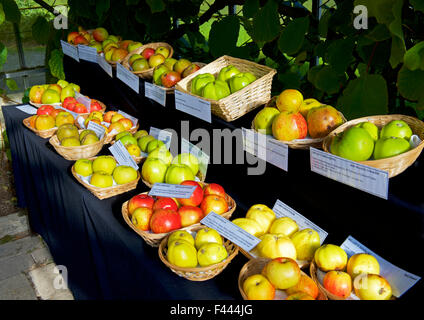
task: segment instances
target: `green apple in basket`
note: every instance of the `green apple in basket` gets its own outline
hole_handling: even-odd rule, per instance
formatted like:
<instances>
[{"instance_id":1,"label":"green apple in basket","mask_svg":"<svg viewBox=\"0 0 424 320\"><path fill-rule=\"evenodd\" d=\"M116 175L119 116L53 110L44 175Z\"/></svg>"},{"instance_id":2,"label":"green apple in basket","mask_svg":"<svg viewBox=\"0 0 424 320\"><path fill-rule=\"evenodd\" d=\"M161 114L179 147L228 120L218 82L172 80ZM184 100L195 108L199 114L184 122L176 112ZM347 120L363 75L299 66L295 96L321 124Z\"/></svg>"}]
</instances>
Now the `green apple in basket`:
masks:
<instances>
[{"instance_id":1,"label":"green apple in basket","mask_svg":"<svg viewBox=\"0 0 424 320\"><path fill-rule=\"evenodd\" d=\"M223 81L219 80L215 80L214 82L210 82L205 85L202 90L202 97L209 99L215 100L219 100L228 96L231 94L230 90L227 83Z\"/></svg>"},{"instance_id":2,"label":"green apple in basket","mask_svg":"<svg viewBox=\"0 0 424 320\"><path fill-rule=\"evenodd\" d=\"M99 172L103 172L107 174L112 175L113 172L117 165L116 160L111 156L98 156L97 158L93 160L93 171L94 173Z\"/></svg>"},{"instance_id":3,"label":"green apple in basket","mask_svg":"<svg viewBox=\"0 0 424 320\"><path fill-rule=\"evenodd\" d=\"M409 142L405 139L397 137L387 137L378 139L375 145L374 151L373 155L375 160L392 157L403 153L409 150L410 146Z\"/></svg>"},{"instance_id":4,"label":"green apple in basket","mask_svg":"<svg viewBox=\"0 0 424 320\"><path fill-rule=\"evenodd\" d=\"M162 85L161 77L162 75L171 70L164 64L160 64L160 65L154 68L153 75L153 80L154 84L158 85Z\"/></svg>"},{"instance_id":5,"label":"green apple in basket","mask_svg":"<svg viewBox=\"0 0 424 320\"><path fill-rule=\"evenodd\" d=\"M251 83L256 80L256 78L252 73L248 72L244 73L240 73L235 75L231 78L228 81L230 87L231 93L233 93L237 91L242 89Z\"/></svg>"},{"instance_id":6,"label":"green apple in basket","mask_svg":"<svg viewBox=\"0 0 424 320\"><path fill-rule=\"evenodd\" d=\"M143 179L144 180L151 184L158 183L162 183L165 181L165 177L168 167L166 163L159 159L158 158L148 157L144 162L142 166L141 174Z\"/></svg>"},{"instance_id":7,"label":"green apple in basket","mask_svg":"<svg viewBox=\"0 0 424 320\"><path fill-rule=\"evenodd\" d=\"M402 120L393 120L386 124L381 130L380 134L380 138L390 137L394 137L403 138L409 141L409 140L413 133L412 130L406 122Z\"/></svg>"},{"instance_id":8,"label":"green apple in basket","mask_svg":"<svg viewBox=\"0 0 424 320\"><path fill-rule=\"evenodd\" d=\"M80 175L86 177L92 175L93 171L92 165L92 161L88 159L80 159L75 162L74 167L75 172Z\"/></svg>"},{"instance_id":9,"label":"green apple in basket","mask_svg":"<svg viewBox=\"0 0 424 320\"><path fill-rule=\"evenodd\" d=\"M367 131L365 129L357 127L351 127L344 132L341 138L336 147L334 147L337 152L336 156L337 155L344 158L355 161L364 161L368 160L371 156L373 152L374 148L374 141Z\"/></svg>"},{"instance_id":10,"label":"green apple in basket","mask_svg":"<svg viewBox=\"0 0 424 320\"><path fill-rule=\"evenodd\" d=\"M103 188L111 187L113 184L113 180L112 175L109 174L104 172L94 172L91 177L90 180L90 184L96 187Z\"/></svg>"},{"instance_id":11,"label":"green apple in basket","mask_svg":"<svg viewBox=\"0 0 424 320\"><path fill-rule=\"evenodd\" d=\"M149 135L145 135L141 137L140 137L137 142L139 147L140 148L142 152L147 152L147 146L149 142L155 140L155 138L153 136Z\"/></svg>"},{"instance_id":12,"label":"green apple in basket","mask_svg":"<svg viewBox=\"0 0 424 320\"><path fill-rule=\"evenodd\" d=\"M379 136L379 130L377 126L374 123L370 122L362 122L358 124L357 123L356 127L360 127L365 129L370 135L373 139L375 141L377 141Z\"/></svg>"},{"instance_id":13,"label":"green apple in basket","mask_svg":"<svg viewBox=\"0 0 424 320\"><path fill-rule=\"evenodd\" d=\"M182 164L171 164L168 168L165 178L165 182L169 184L179 184L184 181L187 180L195 180L195 177L192 171L189 166Z\"/></svg>"},{"instance_id":14,"label":"green apple in basket","mask_svg":"<svg viewBox=\"0 0 424 320\"><path fill-rule=\"evenodd\" d=\"M205 74L200 74L195 77L194 78L191 83L191 91L193 94L201 96L203 88L209 83L215 81L215 77L212 74L208 73L203 73Z\"/></svg>"},{"instance_id":15,"label":"green apple in basket","mask_svg":"<svg viewBox=\"0 0 424 320\"><path fill-rule=\"evenodd\" d=\"M137 176L137 170L130 166L121 165L121 166L116 167L113 172L113 178L117 184L122 185L120 184L125 184L130 182L136 180Z\"/></svg>"},{"instance_id":16,"label":"green apple in basket","mask_svg":"<svg viewBox=\"0 0 424 320\"><path fill-rule=\"evenodd\" d=\"M233 77L235 75L240 73L240 72L235 66L231 65L228 66L224 67L220 70L220 71L217 77L217 79L222 81L226 81Z\"/></svg>"},{"instance_id":17,"label":"green apple in basket","mask_svg":"<svg viewBox=\"0 0 424 320\"><path fill-rule=\"evenodd\" d=\"M168 166L170 165L173 159L173 157L171 153L166 147L167 146L163 145L155 149L149 153L148 158L157 158L161 160Z\"/></svg>"},{"instance_id":18,"label":"green apple in basket","mask_svg":"<svg viewBox=\"0 0 424 320\"><path fill-rule=\"evenodd\" d=\"M199 170L199 162L198 158L194 155L190 153L181 153L183 154L179 154L173 159L172 164L184 164L188 166L192 171L194 175L195 176L196 176Z\"/></svg>"},{"instance_id":19,"label":"green apple in basket","mask_svg":"<svg viewBox=\"0 0 424 320\"><path fill-rule=\"evenodd\" d=\"M262 133L264 130L266 135L272 135L272 125L273 121L275 118L280 112L277 108L269 107L265 107L260 111L258 112L254 119L254 126L257 131Z\"/></svg>"},{"instance_id":20,"label":"green apple in basket","mask_svg":"<svg viewBox=\"0 0 424 320\"><path fill-rule=\"evenodd\" d=\"M157 148L164 146L165 146L164 142L160 140L156 139L151 141L147 144L147 148L146 149L148 154L149 154Z\"/></svg>"},{"instance_id":21,"label":"green apple in basket","mask_svg":"<svg viewBox=\"0 0 424 320\"><path fill-rule=\"evenodd\" d=\"M119 140L125 147L131 144L137 145L137 139L135 138L130 134L131 135L125 135L119 138Z\"/></svg>"}]
</instances>

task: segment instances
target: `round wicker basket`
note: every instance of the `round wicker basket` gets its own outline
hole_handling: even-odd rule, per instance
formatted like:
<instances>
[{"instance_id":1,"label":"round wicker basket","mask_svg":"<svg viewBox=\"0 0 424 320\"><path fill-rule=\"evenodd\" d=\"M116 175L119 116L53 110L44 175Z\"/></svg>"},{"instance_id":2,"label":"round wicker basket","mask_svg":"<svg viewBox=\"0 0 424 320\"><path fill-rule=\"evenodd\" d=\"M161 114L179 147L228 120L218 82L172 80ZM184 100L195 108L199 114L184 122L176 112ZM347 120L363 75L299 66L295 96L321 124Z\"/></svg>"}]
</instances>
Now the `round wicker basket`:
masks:
<instances>
[{"instance_id":1,"label":"round wicker basket","mask_svg":"<svg viewBox=\"0 0 424 320\"><path fill-rule=\"evenodd\" d=\"M62 157L68 160L75 160L87 158L91 158L97 155L101 150L104 144L104 141L106 137L105 134L102 139L93 144L88 145L74 146L70 147L62 146L56 134L49 139L49 142ZM83 130L79 130L80 134Z\"/></svg>"},{"instance_id":2,"label":"round wicker basket","mask_svg":"<svg viewBox=\"0 0 424 320\"><path fill-rule=\"evenodd\" d=\"M250 260L244 265L240 271L238 280L238 284L239 290L244 300L248 300L247 296L243 289L243 284L246 279L251 275L260 274L265 266L272 259L259 258ZM316 300L328 300L325 292L318 285L319 292L318 296ZM284 292L285 295L287 295L283 290L276 290L276 296L275 300L286 300L283 298L278 298L282 296L282 294L277 294L278 291L280 291L280 293ZM305 275L307 275L302 271L300 272Z\"/></svg>"},{"instance_id":3,"label":"round wicker basket","mask_svg":"<svg viewBox=\"0 0 424 320\"><path fill-rule=\"evenodd\" d=\"M158 250L159 254L160 260L175 273L180 276L192 281L205 281L215 277L223 271L238 253L238 247L228 240L224 240L224 245L228 253L228 257L222 261L216 264L210 266L204 267L199 267L189 268L179 267L172 264L166 259L167 253L167 242L170 235L168 234L161 242ZM200 226L195 226L187 230L188 231L194 232L207 227L199 225Z\"/></svg>"},{"instance_id":4,"label":"round wicker basket","mask_svg":"<svg viewBox=\"0 0 424 320\"><path fill-rule=\"evenodd\" d=\"M38 130L30 126L30 117L23 119L23 125L29 129L30 130L34 132L34 133L42 138L49 138L53 136L56 132L59 129L56 127L54 127L50 129L44 130Z\"/></svg>"},{"instance_id":5,"label":"round wicker basket","mask_svg":"<svg viewBox=\"0 0 424 320\"><path fill-rule=\"evenodd\" d=\"M331 132L323 141L323 150L330 153L331 142L336 135L341 133L351 127L362 122L371 122L381 129L386 124L394 120L403 120L410 126L414 134L418 135L422 142L416 147L408 151L393 157L383 159L375 160L359 161L359 163L379 169L387 171L389 174L389 178L393 177L401 173L415 162L424 147L424 122L414 117L398 114L393 115L383 115L364 117L352 120L345 123Z\"/></svg>"},{"instance_id":6,"label":"round wicker basket","mask_svg":"<svg viewBox=\"0 0 424 320\"><path fill-rule=\"evenodd\" d=\"M153 72L154 68L150 68L146 70L140 71L132 71L131 67L129 64L129 60L132 55L137 54L141 54L145 49L150 48L156 50L157 48L162 46L168 48L169 52L169 54L168 58L172 58L174 51L172 47L172 46L167 43L163 42L158 42L154 43L149 43L142 46L130 52L123 60L122 65L127 69L138 76L143 79L152 79L153 75Z\"/></svg>"}]
</instances>

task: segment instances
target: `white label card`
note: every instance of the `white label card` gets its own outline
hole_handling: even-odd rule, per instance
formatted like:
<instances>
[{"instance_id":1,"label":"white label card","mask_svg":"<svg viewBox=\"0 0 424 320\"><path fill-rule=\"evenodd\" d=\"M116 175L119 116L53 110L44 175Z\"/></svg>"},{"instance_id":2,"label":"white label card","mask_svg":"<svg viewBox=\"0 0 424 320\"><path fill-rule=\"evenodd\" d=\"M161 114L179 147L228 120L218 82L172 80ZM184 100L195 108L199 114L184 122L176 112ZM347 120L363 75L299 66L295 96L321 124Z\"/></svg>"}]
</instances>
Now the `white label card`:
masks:
<instances>
[{"instance_id":1,"label":"white label card","mask_svg":"<svg viewBox=\"0 0 424 320\"><path fill-rule=\"evenodd\" d=\"M322 246L322 244L328 235L328 233L316 225L299 213L278 199L272 209L276 215L277 218L288 217L292 219L296 222L299 227L299 230L302 230L308 228L315 230L319 234L320 238L320 242Z\"/></svg>"},{"instance_id":2,"label":"white label card","mask_svg":"<svg viewBox=\"0 0 424 320\"><path fill-rule=\"evenodd\" d=\"M145 81L145 97L149 98L164 106L166 105L166 91L161 87L154 84L150 83L147 81Z\"/></svg>"},{"instance_id":3,"label":"white label card","mask_svg":"<svg viewBox=\"0 0 424 320\"><path fill-rule=\"evenodd\" d=\"M207 122L211 123L211 106L210 102L196 97L179 91L175 89L175 105L176 109L184 112L201 119Z\"/></svg>"},{"instance_id":4,"label":"white label card","mask_svg":"<svg viewBox=\"0 0 424 320\"><path fill-rule=\"evenodd\" d=\"M64 54L70 57L79 62L78 48L62 40L60 40L63 54Z\"/></svg>"},{"instance_id":5,"label":"white label card","mask_svg":"<svg viewBox=\"0 0 424 320\"><path fill-rule=\"evenodd\" d=\"M193 193L196 188L196 186L189 186L172 184L160 183L155 183L149 193L150 196L157 196L174 198L178 198L187 199L191 197Z\"/></svg>"},{"instance_id":6,"label":"white label card","mask_svg":"<svg viewBox=\"0 0 424 320\"><path fill-rule=\"evenodd\" d=\"M37 113L37 109L29 105L23 105L21 106L17 106L16 108L26 113L31 115L35 115Z\"/></svg>"},{"instance_id":7,"label":"white label card","mask_svg":"<svg viewBox=\"0 0 424 320\"><path fill-rule=\"evenodd\" d=\"M83 95L76 91L75 92L75 99L80 103L81 103L87 108L88 112L91 112L91 99L88 97Z\"/></svg>"},{"instance_id":8,"label":"white label card","mask_svg":"<svg viewBox=\"0 0 424 320\"><path fill-rule=\"evenodd\" d=\"M381 170L339 157L323 151L310 147L310 157L311 171L318 173L329 178L369 193L387 200L388 196L389 179L387 171Z\"/></svg>"},{"instance_id":9,"label":"white label card","mask_svg":"<svg viewBox=\"0 0 424 320\"><path fill-rule=\"evenodd\" d=\"M115 158L118 163L118 164L123 165L130 166L137 170L139 169L138 165L137 164L128 152L127 150L120 140L118 140L110 147L109 148L110 151Z\"/></svg>"},{"instance_id":10,"label":"white label card","mask_svg":"<svg viewBox=\"0 0 424 320\"><path fill-rule=\"evenodd\" d=\"M75 120L79 115L79 114L74 112L67 109L62 106L57 106L55 107L63 110L71 114Z\"/></svg>"},{"instance_id":11,"label":"white label card","mask_svg":"<svg viewBox=\"0 0 424 320\"><path fill-rule=\"evenodd\" d=\"M89 120L87 127L87 129L92 130L96 133L97 137L101 140L105 134L105 128L97 123L90 121Z\"/></svg>"},{"instance_id":12,"label":"white label card","mask_svg":"<svg viewBox=\"0 0 424 320\"><path fill-rule=\"evenodd\" d=\"M217 231L220 235L229 240L249 253L261 240L247 232L232 222L218 214L211 212L203 218L200 222L208 227L213 229Z\"/></svg>"},{"instance_id":13,"label":"white label card","mask_svg":"<svg viewBox=\"0 0 424 320\"><path fill-rule=\"evenodd\" d=\"M285 171L288 171L288 146L280 141L276 140L269 136L264 135L253 130L242 128L243 136L243 146L245 151L263 160L268 162Z\"/></svg>"},{"instance_id":14,"label":"white label card","mask_svg":"<svg viewBox=\"0 0 424 320\"><path fill-rule=\"evenodd\" d=\"M187 140L183 138L181 140L181 153L190 153L197 157L197 158L199 162L199 170L202 174L204 178L206 175L207 170L209 162L209 155L204 152L199 148L191 143Z\"/></svg>"},{"instance_id":15,"label":"white label card","mask_svg":"<svg viewBox=\"0 0 424 320\"><path fill-rule=\"evenodd\" d=\"M412 287L412 286L422 278L397 267L373 252L350 235L343 243L340 247L347 253L348 257L358 253L366 253L371 255L376 258L380 265L380 275L384 277L390 284L392 288L392 292L395 297L399 297Z\"/></svg>"},{"instance_id":16,"label":"white label card","mask_svg":"<svg viewBox=\"0 0 424 320\"><path fill-rule=\"evenodd\" d=\"M169 151L169 147L170 148L172 140L172 132L167 131L165 130L161 130L157 128L153 127L150 127L149 135L150 135L159 140L163 142L166 146Z\"/></svg>"},{"instance_id":17,"label":"white label card","mask_svg":"<svg viewBox=\"0 0 424 320\"><path fill-rule=\"evenodd\" d=\"M126 118L130 119L132 121L133 125L134 128L137 125L138 121L138 119L134 117L123 111L119 110L117 112L122 115Z\"/></svg>"},{"instance_id":18,"label":"white label card","mask_svg":"<svg viewBox=\"0 0 424 320\"><path fill-rule=\"evenodd\" d=\"M97 49L93 47L78 44L78 51L79 59L85 60L91 62L97 63Z\"/></svg>"},{"instance_id":19,"label":"white label card","mask_svg":"<svg viewBox=\"0 0 424 320\"><path fill-rule=\"evenodd\" d=\"M104 57L100 55L97 55L97 62L104 71L111 77L113 77L112 68L112 66L108 63L106 61Z\"/></svg>"},{"instance_id":20,"label":"white label card","mask_svg":"<svg viewBox=\"0 0 424 320\"><path fill-rule=\"evenodd\" d=\"M102 120L101 124L106 126L107 128L111 125L110 124L109 122L103 122Z\"/></svg>"},{"instance_id":21,"label":"white label card","mask_svg":"<svg viewBox=\"0 0 424 320\"><path fill-rule=\"evenodd\" d=\"M119 63L117 63L116 66L116 75L118 79L119 79L132 89L137 93L139 93L139 77L128 70Z\"/></svg>"}]
</instances>

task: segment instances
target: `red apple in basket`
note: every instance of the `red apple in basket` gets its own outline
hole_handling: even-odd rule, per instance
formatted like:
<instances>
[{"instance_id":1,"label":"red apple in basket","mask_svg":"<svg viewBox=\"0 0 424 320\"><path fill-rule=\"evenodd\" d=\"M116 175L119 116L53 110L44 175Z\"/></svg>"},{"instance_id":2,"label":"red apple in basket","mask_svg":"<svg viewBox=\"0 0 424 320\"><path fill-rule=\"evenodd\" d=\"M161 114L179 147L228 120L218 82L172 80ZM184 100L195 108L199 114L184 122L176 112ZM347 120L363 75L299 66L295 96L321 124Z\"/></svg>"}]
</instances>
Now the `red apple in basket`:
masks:
<instances>
[{"instance_id":1,"label":"red apple in basket","mask_svg":"<svg viewBox=\"0 0 424 320\"><path fill-rule=\"evenodd\" d=\"M272 125L272 133L274 137L278 140L283 141L289 141L297 139L304 139L307 134L307 123L305 119L299 111L295 113L291 112L283 111L274 118Z\"/></svg>"},{"instance_id":2,"label":"red apple in basket","mask_svg":"<svg viewBox=\"0 0 424 320\"><path fill-rule=\"evenodd\" d=\"M86 113L88 112L86 107L85 105L81 103L77 103L74 108L73 111L77 113Z\"/></svg>"},{"instance_id":3,"label":"red apple in basket","mask_svg":"<svg viewBox=\"0 0 424 320\"><path fill-rule=\"evenodd\" d=\"M217 195L207 195L209 196L205 196L200 206L200 207L203 211L205 216L211 212L213 211L214 212L218 214L222 214L228 211L228 206L227 202L225 198Z\"/></svg>"},{"instance_id":4,"label":"red apple in basket","mask_svg":"<svg viewBox=\"0 0 424 320\"><path fill-rule=\"evenodd\" d=\"M111 120L113 116L118 112L115 111L107 111L104 115L103 120L106 122L111 123Z\"/></svg>"},{"instance_id":5,"label":"red apple in basket","mask_svg":"<svg viewBox=\"0 0 424 320\"><path fill-rule=\"evenodd\" d=\"M150 228L152 232L157 233L165 233L181 228L181 218L177 211L166 209L159 209L154 211L152 216L150 220Z\"/></svg>"},{"instance_id":6,"label":"red apple in basket","mask_svg":"<svg viewBox=\"0 0 424 320\"><path fill-rule=\"evenodd\" d=\"M176 202L171 198L167 197L162 197L158 199L155 202L153 206L153 210L163 209L167 209L176 211L178 210L178 206Z\"/></svg>"},{"instance_id":7,"label":"red apple in basket","mask_svg":"<svg viewBox=\"0 0 424 320\"><path fill-rule=\"evenodd\" d=\"M102 107L98 101L94 99L91 100L90 108L90 112L98 111L102 110Z\"/></svg>"},{"instance_id":8,"label":"red apple in basket","mask_svg":"<svg viewBox=\"0 0 424 320\"><path fill-rule=\"evenodd\" d=\"M334 271L334 270L326 273L323 279L323 285L326 290L335 295L341 297L345 299L351 294L352 288L352 280L349 274L345 272L341 271Z\"/></svg>"},{"instance_id":9,"label":"red apple in basket","mask_svg":"<svg viewBox=\"0 0 424 320\"><path fill-rule=\"evenodd\" d=\"M48 114L50 115L55 109L53 106L49 105L44 105L39 108L38 107L37 114L37 115Z\"/></svg>"},{"instance_id":10,"label":"red apple in basket","mask_svg":"<svg viewBox=\"0 0 424 320\"><path fill-rule=\"evenodd\" d=\"M62 106L66 109L73 111L73 110L75 106L78 102L77 101L74 97L68 97L66 98L65 98L62 104Z\"/></svg>"},{"instance_id":11,"label":"red apple in basket","mask_svg":"<svg viewBox=\"0 0 424 320\"><path fill-rule=\"evenodd\" d=\"M181 76L180 73L173 71L167 71L161 75L161 79L162 85L166 87L166 88L170 88L174 86L175 84L181 80Z\"/></svg>"},{"instance_id":12,"label":"red apple in basket","mask_svg":"<svg viewBox=\"0 0 424 320\"><path fill-rule=\"evenodd\" d=\"M200 221L204 216L202 209L198 207L194 206L181 206L183 207L179 208L178 212L181 217L181 226L184 227L189 226L196 223L199 223Z\"/></svg>"},{"instance_id":13,"label":"red apple in basket","mask_svg":"<svg viewBox=\"0 0 424 320\"><path fill-rule=\"evenodd\" d=\"M154 208L153 207L155 201L154 198L146 194L140 194L131 198L128 203L128 211L130 215L134 212L134 210L140 207Z\"/></svg>"},{"instance_id":14,"label":"red apple in basket","mask_svg":"<svg viewBox=\"0 0 424 320\"><path fill-rule=\"evenodd\" d=\"M133 124L131 120L127 118L123 118L117 121L122 124L125 130L129 130L130 129L133 127Z\"/></svg>"},{"instance_id":15,"label":"red apple in basket","mask_svg":"<svg viewBox=\"0 0 424 320\"><path fill-rule=\"evenodd\" d=\"M196 188L190 198L185 199L181 198L178 199L179 203L183 206L198 206L200 205L202 201L204 196L204 192L201 186L198 182L191 180L186 180L181 183L181 185L191 186L195 186Z\"/></svg>"},{"instance_id":16,"label":"red apple in basket","mask_svg":"<svg viewBox=\"0 0 424 320\"><path fill-rule=\"evenodd\" d=\"M226 193L223 187L220 185L216 183L209 183L204 189L204 194L205 196L210 195L217 195L225 198L226 194Z\"/></svg>"},{"instance_id":17,"label":"red apple in basket","mask_svg":"<svg viewBox=\"0 0 424 320\"><path fill-rule=\"evenodd\" d=\"M146 59L148 60L154 53L155 55L155 50L152 48L147 48L142 51L142 56Z\"/></svg>"}]
</instances>

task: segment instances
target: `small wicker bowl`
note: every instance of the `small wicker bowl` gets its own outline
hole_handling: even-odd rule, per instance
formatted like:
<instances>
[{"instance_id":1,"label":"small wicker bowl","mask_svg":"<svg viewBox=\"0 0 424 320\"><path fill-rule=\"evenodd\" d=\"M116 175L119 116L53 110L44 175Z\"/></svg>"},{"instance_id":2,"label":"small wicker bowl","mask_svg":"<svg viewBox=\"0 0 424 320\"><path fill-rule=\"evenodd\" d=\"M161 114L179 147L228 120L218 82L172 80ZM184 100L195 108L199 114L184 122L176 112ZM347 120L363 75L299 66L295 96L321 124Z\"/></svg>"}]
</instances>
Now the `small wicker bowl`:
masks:
<instances>
[{"instance_id":1,"label":"small wicker bowl","mask_svg":"<svg viewBox=\"0 0 424 320\"><path fill-rule=\"evenodd\" d=\"M42 138L49 138L53 136L56 132L59 129L56 127L54 127L50 129L44 130L38 130L30 126L30 117L23 119L23 125L29 129L30 130L34 132L34 133Z\"/></svg>"},{"instance_id":2,"label":"small wicker bowl","mask_svg":"<svg viewBox=\"0 0 424 320\"><path fill-rule=\"evenodd\" d=\"M359 163L379 169L387 171L389 174L389 178L393 177L401 173L415 162L424 147L424 122L414 117L397 114L395 115L383 115L364 117L352 120L345 123L331 132L324 140L322 146L324 151L330 153L330 148L333 138L338 134L357 124L368 121L375 124L380 129L386 124L394 120L403 120L410 126L414 134L418 135L422 141L418 146L408 151L393 157L377 160L359 161Z\"/></svg>"},{"instance_id":3,"label":"small wicker bowl","mask_svg":"<svg viewBox=\"0 0 424 320\"><path fill-rule=\"evenodd\" d=\"M228 240L224 240L224 245L228 253L228 257L222 261L216 264L210 266L204 267L199 267L189 268L179 267L172 264L166 259L167 253L167 242L170 235L169 233L161 242L158 250L159 254L160 260L175 273L180 276L192 281L205 281L215 277L223 271L238 253L238 247ZM202 229L207 227L199 225L191 228L186 231L196 232Z\"/></svg>"},{"instance_id":4,"label":"small wicker bowl","mask_svg":"<svg viewBox=\"0 0 424 320\"><path fill-rule=\"evenodd\" d=\"M271 259L260 258L256 258L248 261L242 268L239 273L238 284L239 290L244 300L249 300L246 294L243 289L243 284L246 279L250 276L257 274L261 274L264 267ZM273 300L286 300L282 296L287 294L282 290L276 289L276 296ZM316 300L328 300L325 292L318 286L319 293ZM306 275L302 270L301 274Z\"/></svg>"},{"instance_id":5,"label":"small wicker bowl","mask_svg":"<svg viewBox=\"0 0 424 320\"><path fill-rule=\"evenodd\" d=\"M123 60L122 64L123 66L134 74L138 76L143 79L152 79L153 75L153 72L154 68L150 68L146 70L138 71L132 71L129 62L130 57L135 54L141 54L145 49L150 48L154 49L155 50L161 46L166 47L169 51L169 56L166 58L171 58L173 55L174 51L172 47L172 46L167 43L163 42L158 42L154 43L149 43L142 46L130 52Z\"/></svg>"},{"instance_id":6,"label":"small wicker bowl","mask_svg":"<svg viewBox=\"0 0 424 320\"><path fill-rule=\"evenodd\" d=\"M71 170L71 171L76 180L90 191L94 195L100 200L112 197L132 190L136 188L140 177L140 173L141 172L137 171L137 177L135 180L125 184L113 186L106 188L101 188L89 185L82 180L75 171L73 164ZM93 160L97 157L92 157L88 159Z\"/></svg>"},{"instance_id":7,"label":"small wicker bowl","mask_svg":"<svg viewBox=\"0 0 424 320\"><path fill-rule=\"evenodd\" d=\"M44 105L50 105L56 109L57 107L61 107L62 105L62 103L61 102L49 104L45 103L36 103L29 101L29 103L33 106L37 108L39 108Z\"/></svg>"},{"instance_id":8,"label":"small wicker bowl","mask_svg":"<svg viewBox=\"0 0 424 320\"><path fill-rule=\"evenodd\" d=\"M49 142L61 156L68 160L75 160L89 158L96 156L101 150L104 144L104 141L106 138L105 134L102 139L93 144L88 145L74 146L70 147L62 146L56 134L49 139ZM80 134L83 130L79 130Z\"/></svg>"}]
</instances>

